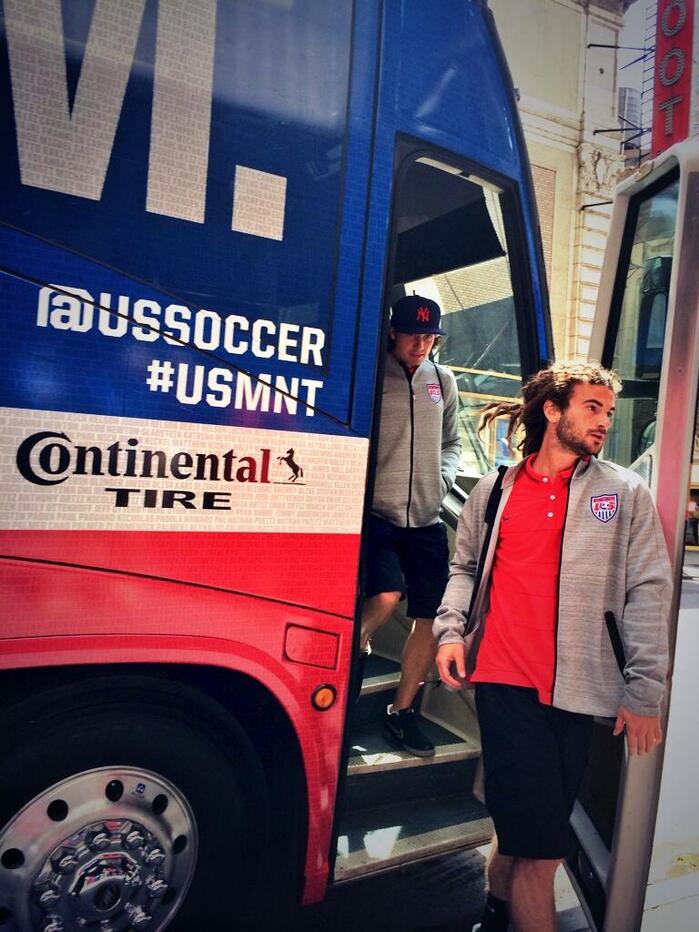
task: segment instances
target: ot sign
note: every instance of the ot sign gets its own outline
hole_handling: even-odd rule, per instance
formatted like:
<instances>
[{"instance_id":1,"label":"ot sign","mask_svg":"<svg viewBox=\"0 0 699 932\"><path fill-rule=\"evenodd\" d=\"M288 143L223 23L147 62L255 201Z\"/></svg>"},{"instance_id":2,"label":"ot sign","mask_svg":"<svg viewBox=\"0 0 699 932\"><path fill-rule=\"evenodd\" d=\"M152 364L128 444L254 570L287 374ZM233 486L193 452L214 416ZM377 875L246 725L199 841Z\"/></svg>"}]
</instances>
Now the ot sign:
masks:
<instances>
[{"instance_id":1,"label":"ot sign","mask_svg":"<svg viewBox=\"0 0 699 932\"><path fill-rule=\"evenodd\" d=\"M694 0L658 0L655 53L655 71L652 132L652 152L653 156L688 136L690 115L692 87L692 57L694 14Z\"/></svg>"}]
</instances>

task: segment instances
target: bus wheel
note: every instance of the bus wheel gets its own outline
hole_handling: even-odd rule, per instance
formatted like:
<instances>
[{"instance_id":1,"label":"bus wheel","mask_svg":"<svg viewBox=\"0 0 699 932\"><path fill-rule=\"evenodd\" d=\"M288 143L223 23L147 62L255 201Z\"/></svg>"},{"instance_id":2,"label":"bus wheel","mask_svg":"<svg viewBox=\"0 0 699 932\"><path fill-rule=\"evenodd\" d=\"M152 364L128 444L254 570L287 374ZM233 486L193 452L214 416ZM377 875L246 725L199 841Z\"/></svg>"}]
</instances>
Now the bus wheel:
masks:
<instances>
[{"instance_id":1,"label":"bus wheel","mask_svg":"<svg viewBox=\"0 0 699 932\"><path fill-rule=\"evenodd\" d=\"M48 710L41 720L29 720L0 765L0 921L2 929L61 932L80 928L130 932L137 929L232 929L244 901L255 849L249 834L251 801L245 799L245 780L240 778L241 747L210 731L214 723L178 712L178 700L153 706L153 694L119 702L102 693L100 704Z\"/></svg>"}]
</instances>

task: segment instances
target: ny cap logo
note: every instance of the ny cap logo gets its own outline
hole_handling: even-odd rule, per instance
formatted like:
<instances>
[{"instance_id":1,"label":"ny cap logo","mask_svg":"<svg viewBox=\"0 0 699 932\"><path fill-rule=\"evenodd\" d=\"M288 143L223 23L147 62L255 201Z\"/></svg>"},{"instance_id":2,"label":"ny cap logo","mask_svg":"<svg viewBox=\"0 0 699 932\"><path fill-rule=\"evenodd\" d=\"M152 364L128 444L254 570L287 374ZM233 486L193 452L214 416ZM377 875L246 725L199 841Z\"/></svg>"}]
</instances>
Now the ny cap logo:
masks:
<instances>
[{"instance_id":1,"label":"ny cap logo","mask_svg":"<svg viewBox=\"0 0 699 932\"><path fill-rule=\"evenodd\" d=\"M419 306L417 312L416 319L421 322L429 322L430 318L429 309L424 306Z\"/></svg>"}]
</instances>

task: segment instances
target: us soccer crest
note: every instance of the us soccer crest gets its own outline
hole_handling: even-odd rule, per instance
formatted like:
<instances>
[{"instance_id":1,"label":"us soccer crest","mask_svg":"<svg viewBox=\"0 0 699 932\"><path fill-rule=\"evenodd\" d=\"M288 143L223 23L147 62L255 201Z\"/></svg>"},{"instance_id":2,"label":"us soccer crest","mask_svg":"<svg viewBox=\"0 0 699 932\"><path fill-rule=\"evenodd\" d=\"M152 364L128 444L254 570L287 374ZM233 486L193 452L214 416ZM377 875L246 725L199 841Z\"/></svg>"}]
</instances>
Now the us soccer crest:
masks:
<instances>
[{"instance_id":1,"label":"us soccer crest","mask_svg":"<svg viewBox=\"0 0 699 932\"><path fill-rule=\"evenodd\" d=\"M427 391L430 398L435 404L438 404L442 398L442 395L440 385L436 383L427 383Z\"/></svg>"},{"instance_id":2,"label":"us soccer crest","mask_svg":"<svg viewBox=\"0 0 699 932\"><path fill-rule=\"evenodd\" d=\"M598 520L604 523L609 522L615 515L618 509L618 495L615 493L602 495L592 496L590 502L591 511Z\"/></svg>"}]
</instances>

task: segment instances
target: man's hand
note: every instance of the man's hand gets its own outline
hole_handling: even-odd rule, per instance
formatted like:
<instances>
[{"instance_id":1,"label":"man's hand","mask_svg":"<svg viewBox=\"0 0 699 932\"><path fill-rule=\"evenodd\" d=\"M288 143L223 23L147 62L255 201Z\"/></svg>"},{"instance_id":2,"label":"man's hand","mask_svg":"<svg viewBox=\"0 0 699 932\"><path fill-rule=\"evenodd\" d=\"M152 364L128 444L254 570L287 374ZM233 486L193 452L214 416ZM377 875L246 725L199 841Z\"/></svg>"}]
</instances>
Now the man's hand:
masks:
<instances>
[{"instance_id":1,"label":"man's hand","mask_svg":"<svg viewBox=\"0 0 699 932\"><path fill-rule=\"evenodd\" d=\"M662 740L662 733L659 716L645 716L634 713L621 704L619 709L613 734L618 736L625 728L628 751L630 755L647 753L654 749Z\"/></svg>"},{"instance_id":2,"label":"man's hand","mask_svg":"<svg viewBox=\"0 0 699 932\"><path fill-rule=\"evenodd\" d=\"M456 689L462 689L466 675L466 658L465 645L461 643L448 643L439 647L436 657L436 663L441 680L446 684ZM462 678L457 680L456 676Z\"/></svg>"}]
</instances>

